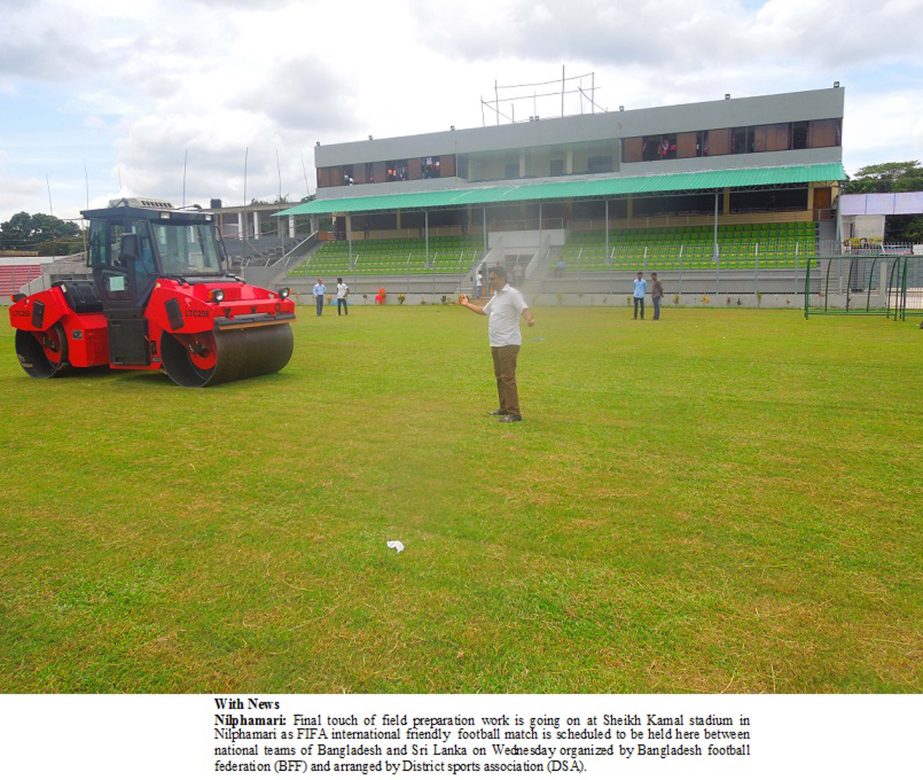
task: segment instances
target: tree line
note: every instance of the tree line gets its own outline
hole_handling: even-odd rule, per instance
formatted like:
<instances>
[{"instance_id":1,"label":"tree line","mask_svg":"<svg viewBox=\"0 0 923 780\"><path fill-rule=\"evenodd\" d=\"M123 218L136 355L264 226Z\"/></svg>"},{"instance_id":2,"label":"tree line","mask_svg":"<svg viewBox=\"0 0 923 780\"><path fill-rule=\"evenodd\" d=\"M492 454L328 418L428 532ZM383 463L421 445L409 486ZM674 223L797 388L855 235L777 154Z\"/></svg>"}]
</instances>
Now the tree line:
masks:
<instances>
[{"instance_id":1,"label":"tree line","mask_svg":"<svg viewBox=\"0 0 923 780\"><path fill-rule=\"evenodd\" d=\"M860 169L844 183L842 190L847 194L923 192L923 169L918 161L906 161L902 162L890 162L866 166ZM884 239L888 243L923 243L923 215L893 215L886 218Z\"/></svg>"},{"instance_id":2,"label":"tree line","mask_svg":"<svg viewBox=\"0 0 923 780\"><path fill-rule=\"evenodd\" d=\"M83 232L79 226L72 222L63 220L43 213L30 214L26 212L15 213L8 221L0 223L0 250L28 253L35 252L42 256L74 254L84 250Z\"/></svg>"}]
</instances>

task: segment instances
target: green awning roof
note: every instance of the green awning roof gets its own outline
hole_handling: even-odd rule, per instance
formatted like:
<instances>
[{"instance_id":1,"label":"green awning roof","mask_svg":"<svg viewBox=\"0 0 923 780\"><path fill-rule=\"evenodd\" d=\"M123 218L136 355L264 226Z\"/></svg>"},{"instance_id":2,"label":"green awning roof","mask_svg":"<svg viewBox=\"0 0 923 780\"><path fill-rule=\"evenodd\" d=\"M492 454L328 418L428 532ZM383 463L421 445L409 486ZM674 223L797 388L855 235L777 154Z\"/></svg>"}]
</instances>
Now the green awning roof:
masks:
<instances>
[{"instance_id":1,"label":"green awning roof","mask_svg":"<svg viewBox=\"0 0 923 780\"><path fill-rule=\"evenodd\" d=\"M598 198L657 193L793 184L844 180L846 175L841 162L810 165L769 167L622 177L561 181L395 194L319 199L278 212L275 216L415 210L530 201L555 201L579 198Z\"/></svg>"}]
</instances>

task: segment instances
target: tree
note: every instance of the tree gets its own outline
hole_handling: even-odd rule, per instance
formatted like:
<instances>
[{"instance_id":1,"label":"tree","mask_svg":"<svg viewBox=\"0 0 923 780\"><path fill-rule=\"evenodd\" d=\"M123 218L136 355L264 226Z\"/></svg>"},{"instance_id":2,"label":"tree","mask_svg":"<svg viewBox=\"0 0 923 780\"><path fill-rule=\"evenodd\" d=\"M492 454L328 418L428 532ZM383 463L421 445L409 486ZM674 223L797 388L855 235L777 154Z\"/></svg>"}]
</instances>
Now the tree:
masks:
<instances>
[{"instance_id":1,"label":"tree","mask_svg":"<svg viewBox=\"0 0 923 780\"><path fill-rule=\"evenodd\" d=\"M843 187L844 194L857 194L923 191L923 168L917 160L905 162L890 162L866 166L858 170L855 177L848 180ZM892 215L887 218L884 238L886 242L923 243L923 215Z\"/></svg>"},{"instance_id":2,"label":"tree","mask_svg":"<svg viewBox=\"0 0 923 780\"><path fill-rule=\"evenodd\" d=\"M0 248L24 251L36 251L40 245L49 242L57 242L62 239L72 242L80 236L80 229L76 224L41 213L31 215L26 212L15 213L8 221L0 223Z\"/></svg>"},{"instance_id":3,"label":"tree","mask_svg":"<svg viewBox=\"0 0 923 780\"><path fill-rule=\"evenodd\" d=\"M918 244L923 244L923 216L913 215L893 215L886 218L885 234L884 238L886 242Z\"/></svg>"},{"instance_id":4,"label":"tree","mask_svg":"<svg viewBox=\"0 0 923 780\"><path fill-rule=\"evenodd\" d=\"M851 178L844 184L843 191L847 194L879 193L923 191L923 168L917 160L902 162L890 162L866 166L857 171L855 177Z\"/></svg>"}]
</instances>

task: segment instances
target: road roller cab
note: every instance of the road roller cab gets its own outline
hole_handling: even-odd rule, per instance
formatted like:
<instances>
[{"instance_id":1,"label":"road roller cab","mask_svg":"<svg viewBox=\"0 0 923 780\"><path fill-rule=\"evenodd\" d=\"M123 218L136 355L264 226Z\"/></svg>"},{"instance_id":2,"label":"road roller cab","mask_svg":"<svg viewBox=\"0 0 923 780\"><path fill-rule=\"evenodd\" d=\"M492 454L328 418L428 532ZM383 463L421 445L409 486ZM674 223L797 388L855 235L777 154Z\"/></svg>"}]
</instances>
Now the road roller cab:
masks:
<instances>
[{"instance_id":1,"label":"road roller cab","mask_svg":"<svg viewBox=\"0 0 923 780\"><path fill-rule=\"evenodd\" d=\"M108 365L113 369L162 370L180 386L203 386L277 371L286 365L294 348L290 322L294 317L294 305L285 289L277 292L253 286L225 272L226 261L215 231L212 215L196 210L175 210L168 203L147 199L122 199L105 208L81 212L90 221L88 262L93 280L62 282L34 295L16 297L10 311L11 323L16 330L16 351L23 369L33 377L52 377L67 369Z\"/></svg>"}]
</instances>

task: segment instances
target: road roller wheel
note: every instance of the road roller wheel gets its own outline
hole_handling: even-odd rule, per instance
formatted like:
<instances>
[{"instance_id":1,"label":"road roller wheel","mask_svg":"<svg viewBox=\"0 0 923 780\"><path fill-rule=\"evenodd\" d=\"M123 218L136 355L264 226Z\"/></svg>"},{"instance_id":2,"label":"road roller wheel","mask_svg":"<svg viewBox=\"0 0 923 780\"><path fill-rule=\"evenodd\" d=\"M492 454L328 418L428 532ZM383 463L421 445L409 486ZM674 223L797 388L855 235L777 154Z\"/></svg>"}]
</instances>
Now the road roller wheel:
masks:
<instances>
[{"instance_id":1,"label":"road roller wheel","mask_svg":"<svg viewBox=\"0 0 923 780\"><path fill-rule=\"evenodd\" d=\"M161 339L160 350L164 370L176 384L188 387L201 387L279 371L289 362L293 349L293 336L289 323L285 323L226 331L212 331L200 334L174 334L164 333Z\"/></svg>"},{"instance_id":2,"label":"road roller wheel","mask_svg":"<svg viewBox=\"0 0 923 780\"><path fill-rule=\"evenodd\" d=\"M17 356L22 367L32 378L49 378L58 374L68 367L67 358L67 343L64 330L59 322L42 332L16 330L15 345Z\"/></svg>"}]
</instances>

